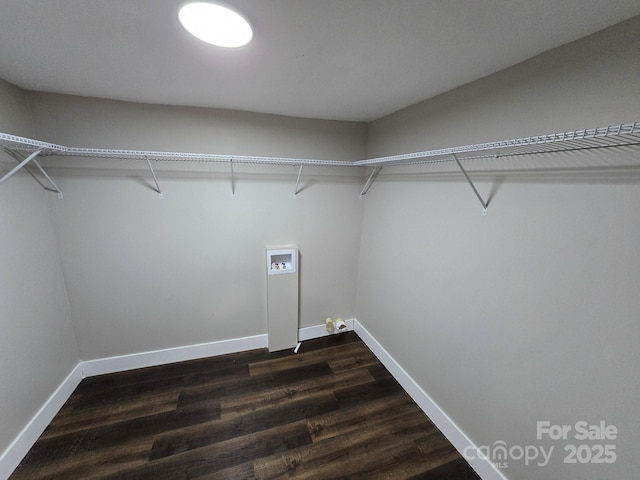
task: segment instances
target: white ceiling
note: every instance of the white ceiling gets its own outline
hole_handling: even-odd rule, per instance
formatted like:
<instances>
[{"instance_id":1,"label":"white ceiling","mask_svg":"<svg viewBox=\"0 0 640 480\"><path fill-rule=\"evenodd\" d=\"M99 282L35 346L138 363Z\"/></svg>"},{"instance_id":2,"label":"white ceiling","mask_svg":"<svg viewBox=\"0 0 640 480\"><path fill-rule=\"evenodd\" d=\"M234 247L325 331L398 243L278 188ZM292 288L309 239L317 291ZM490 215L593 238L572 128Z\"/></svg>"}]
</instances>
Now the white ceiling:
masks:
<instances>
[{"instance_id":1,"label":"white ceiling","mask_svg":"<svg viewBox=\"0 0 640 480\"><path fill-rule=\"evenodd\" d=\"M243 13L254 26L254 40L249 46L234 50L222 50L190 37L178 23L176 15L179 0L0 0L0 77L25 89L161 104L214 107L316 118L370 121L522 61L547 50L582 37L640 13L639 0L228 0L224 3Z\"/></svg>"}]
</instances>

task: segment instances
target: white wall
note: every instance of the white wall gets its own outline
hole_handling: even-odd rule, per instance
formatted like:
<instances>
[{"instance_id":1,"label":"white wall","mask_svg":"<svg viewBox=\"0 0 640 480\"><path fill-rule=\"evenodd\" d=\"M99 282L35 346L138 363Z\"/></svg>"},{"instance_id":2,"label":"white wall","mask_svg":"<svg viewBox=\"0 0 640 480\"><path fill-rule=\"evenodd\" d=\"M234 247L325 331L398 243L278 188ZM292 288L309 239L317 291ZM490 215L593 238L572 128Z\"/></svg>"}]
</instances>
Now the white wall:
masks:
<instances>
[{"instance_id":1,"label":"white wall","mask_svg":"<svg viewBox=\"0 0 640 480\"><path fill-rule=\"evenodd\" d=\"M60 262L57 242L48 199L56 195L46 191L23 170L0 185L0 321L0 403L2 410L0 417L0 453L4 451L23 428L75 366L79 359ZM26 95L22 90L0 80L0 132L23 136L34 136ZM0 150L0 176L4 176L17 162Z\"/></svg>"},{"instance_id":2,"label":"white wall","mask_svg":"<svg viewBox=\"0 0 640 480\"><path fill-rule=\"evenodd\" d=\"M52 201L54 220L58 227L62 259L82 360L188 345L267 333L265 247L294 244L300 247L300 326L317 325L328 315L353 317L362 208L359 192L363 181L360 171L304 169L297 198L292 198L298 168L236 166L236 198L232 198L228 165L208 167L197 164L187 166L187 173L168 170L166 165L157 165L163 199L150 188L151 176L146 169L127 171L125 162L94 159L48 162L65 196L62 201ZM215 110L167 107L32 93L30 97L38 138L73 146L120 148L353 160L364 156L366 128L364 124L319 121ZM71 168L70 164L97 168Z\"/></svg>"},{"instance_id":3,"label":"white wall","mask_svg":"<svg viewBox=\"0 0 640 480\"><path fill-rule=\"evenodd\" d=\"M354 160L363 158L366 138L366 124L362 123L305 119L230 110L155 105L33 92L29 92L29 99L39 140L48 141L76 147L116 148L241 155L272 156L311 158L326 158L336 160Z\"/></svg>"},{"instance_id":4,"label":"white wall","mask_svg":"<svg viewBox=\"0 0 640 480\"><path fill-rule=\"evenodd\" d=\"M13 135L24 136L33 135L34 131L26 92L11 84L1 79L0 80L0 105L2 105L2 109L0 109L0 127L2 132Z\"/></svg>"},{"instance_id":5,"label":"white wall","mask_svg":"<svg viewBox=\"0 0 640 480\"><path fill-rule=\"evenodd\" d=\"M591 154L565 154L552 157L562 167L572 166L572 172L526 173L540 159L513 159L517 172L490 173L498 162L470 162L467 167L485 169L477 184L483 196L493 195L487 217L460 173L427 177L394 173L393 166L384 170L365 197L356 317L477 445L493 446L500 439L510 446L556 447L549 467L525 466L523 461L510 460L503 473L510 479L634 478L639 468L640 422L637 411L640 326L640 268L638 207L640 203L640 162L636 154L612 150ZM369 131L369 157L640 120L639 17L501 72L374 122ZM570 436L568 442L536 439L537 420L561 424L604 421L619 428L618 440L597 443L616 444L618 459L613 465L564 465L565 445L583 443ZM606 167L631 161L636 164L619 175Z\"/></svg>"}]
</instances>

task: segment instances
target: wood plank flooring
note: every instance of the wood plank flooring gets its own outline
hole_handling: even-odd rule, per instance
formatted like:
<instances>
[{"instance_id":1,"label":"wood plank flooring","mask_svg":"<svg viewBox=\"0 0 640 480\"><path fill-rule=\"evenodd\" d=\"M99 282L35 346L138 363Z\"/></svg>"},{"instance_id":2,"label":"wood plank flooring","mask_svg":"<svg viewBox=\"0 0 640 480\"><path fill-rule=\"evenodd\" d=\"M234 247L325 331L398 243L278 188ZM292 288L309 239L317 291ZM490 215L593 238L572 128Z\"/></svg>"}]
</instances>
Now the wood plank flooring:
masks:
<instances>
[{"instance_id":1,"label":"wood plank flooring","mask_svg":"<svg viewBox=\"0 0 640 480\"><path fill-rule=\"evenodd\" d=\"M309 479L475 480L480 478L418 407L360 339L352 332L304 342L298 354L290 351L271 353L264 349L89 378L83 380L9 480L70 479L238 480Z\"/></svg>"}]
</instances>

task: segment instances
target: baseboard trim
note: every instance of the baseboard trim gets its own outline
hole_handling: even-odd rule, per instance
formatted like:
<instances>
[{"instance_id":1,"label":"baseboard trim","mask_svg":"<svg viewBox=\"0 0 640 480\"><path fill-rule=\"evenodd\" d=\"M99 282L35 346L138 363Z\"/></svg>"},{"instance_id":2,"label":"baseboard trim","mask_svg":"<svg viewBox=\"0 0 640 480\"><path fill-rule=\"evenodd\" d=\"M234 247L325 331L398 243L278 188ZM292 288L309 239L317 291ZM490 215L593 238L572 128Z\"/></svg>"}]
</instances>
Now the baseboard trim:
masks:
<instances>
[{"instance_id":1,"label":"baseboard trim","mask_svg":"<svg viewBox=\"0 0 640 480\"><path fill-rule=\"evenodd\" d=\"M254 336L159 350L85 361L80 362L83 378L105 374L190 360L209 357L267 347L268 343L268 336L264 334ZM326 331L325 324L299 328L299 342L334 334ZM347 326L346 331L351 331L354 327L354 319L349 319L344 321Z\"/></svg>"},{"instance_id":2,"label":"baseboard trim","mask_svg":"<svg viewBox=\"0 0 640 480\"><path fill-rule=\"evenodd\" d=\"M338 334L336 333L331 333L327 332L325 324L321 324L312 326L300 328L299 331L299 338L298 336L300 342L316 338ZM354 323L355 319L346 319L345 322L347 328L342 331L354 331Z\"/></svg>"},{"instance_id":3,"label":"baseboard trim","mask_svg":"<svg viewBox=\"0 0 640 480\"><path fill-rule=\"evenodd\" d=\"M474 451L474 459L467 461L483 480L507 480L500 471L496 469L492 463L477 451L477 448L465 434L396 361L356 318L353 323L355 332L369 348L424 412L433 422L459 452Z\"/></svg>"},{"instance_id":4,"label":"baseboard trim","mask_svg":"<svg viewBox=\"0 0 640 480\"><path fill-rule=\"evenodd\" d=\"M88 377L172 363L239 352L267 347L267 334L212 342L132 354L85 361L80 362L83 377Z\"/></svg>"},{"instance_id":5,"label":"baseboard trim","mask_svg":"<svg viewBox=\"0 0 640 480\"><path fill-rule=\"evenodd\" d=\"M49 424L71 395L82 379L82 370L78 364L69 374L52 394L30 421L22 430L0 457L0 478L4 479L8 479Z\"/></svg>"}]
</instances>

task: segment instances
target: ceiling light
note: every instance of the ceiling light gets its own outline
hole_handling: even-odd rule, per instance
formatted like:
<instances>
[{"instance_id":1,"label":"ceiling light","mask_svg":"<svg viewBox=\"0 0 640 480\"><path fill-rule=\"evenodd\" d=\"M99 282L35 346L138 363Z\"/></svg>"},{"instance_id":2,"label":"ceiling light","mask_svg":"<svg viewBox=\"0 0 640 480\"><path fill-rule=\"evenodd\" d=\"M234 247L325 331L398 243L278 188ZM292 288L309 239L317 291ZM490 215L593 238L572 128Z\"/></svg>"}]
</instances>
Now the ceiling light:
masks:
<instances>
[{"instance_id":1,"label":"ceiling light","mask_svg":"<svg viewBox=\"0 0 640 480\"><path fill-rule=\"evenodd\" d=\"M233 10L219 5L207 2L187 2L180 7L178 14L179 19L184 28L198 39L210 44L222 47L232 48L244 46L250 42L253 36L253 31L247 20Z\"/></svg>"}]
</instances>

